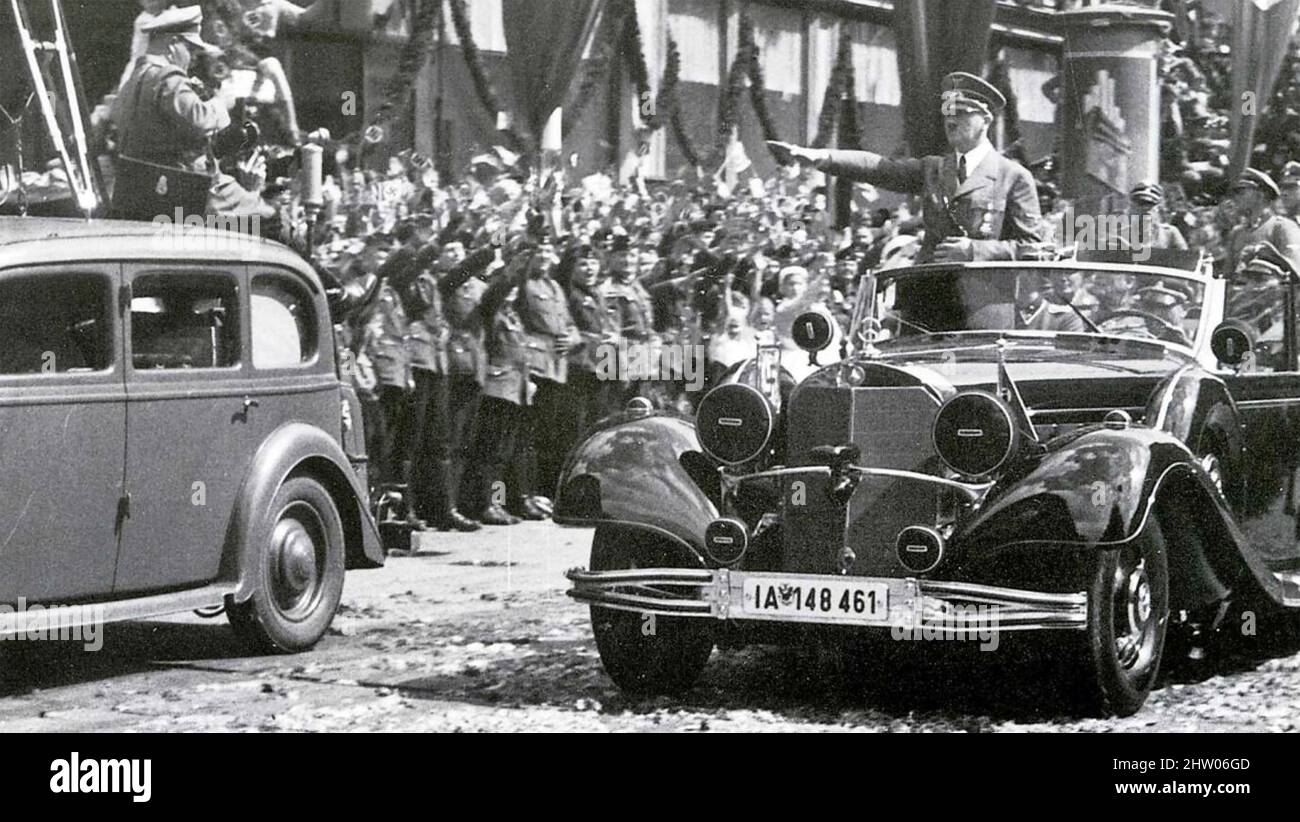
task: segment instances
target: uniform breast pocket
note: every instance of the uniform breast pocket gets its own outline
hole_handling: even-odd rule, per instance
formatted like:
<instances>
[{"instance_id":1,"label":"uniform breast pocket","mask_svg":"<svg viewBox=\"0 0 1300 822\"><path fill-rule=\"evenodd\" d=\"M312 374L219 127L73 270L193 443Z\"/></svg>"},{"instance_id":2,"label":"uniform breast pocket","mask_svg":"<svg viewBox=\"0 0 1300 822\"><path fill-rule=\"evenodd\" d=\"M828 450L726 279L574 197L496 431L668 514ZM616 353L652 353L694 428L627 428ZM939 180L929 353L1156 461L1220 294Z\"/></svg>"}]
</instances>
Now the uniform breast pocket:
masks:
<instances>
[{"instance_id":1,"label":"uniform breast pocket","mask_svg":"<svg viewBox=\"0 0 1300 822\"><path fill-rule=\"evenodd\" d=\"M449 369L453 374L462 375L474 375L477 371L477 353L473 347L459 340L454 339L449 342L447 353Z\"/></svg>"},{"instance_id":2,"label":"uniform breast pocket","mask_svg":"<svg viewBox=\"0 0 1300 822\"><path fill-rule=\"evenodd\" d=\"M963 222L971 236L979 238L995 238L1000 235L1005 207L1005 201L996 201L986 197L978 197L971 200L966 209Z\"/></svg>"}]
</instances>

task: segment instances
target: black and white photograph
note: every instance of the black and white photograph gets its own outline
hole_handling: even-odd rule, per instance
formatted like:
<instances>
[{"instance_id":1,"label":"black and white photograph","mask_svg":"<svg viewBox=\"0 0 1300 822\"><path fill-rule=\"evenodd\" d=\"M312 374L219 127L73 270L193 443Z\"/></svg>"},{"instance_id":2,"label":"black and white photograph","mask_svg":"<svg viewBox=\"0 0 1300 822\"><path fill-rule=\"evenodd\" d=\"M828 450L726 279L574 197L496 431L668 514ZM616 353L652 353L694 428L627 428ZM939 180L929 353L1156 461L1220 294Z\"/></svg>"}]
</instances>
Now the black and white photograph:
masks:
<instances>
[{"instance_id":1,"label":"black and white photograph","mask_svg":"<svg viewBox=\"0 0 1300 822\"><path fill-rule=\"evenodd\" d=\"M1108 746L1096 793L1176 793L1231 803L1252 791L1252 763L1213 735L1300 730L1300 0L0 0L0 734L96 735L51 759L42 794L117 792L150 803L149 770L114 771L107 757L118 734L816 732L1196 735L1197 750Z\"/></svg>"}]
</instances>

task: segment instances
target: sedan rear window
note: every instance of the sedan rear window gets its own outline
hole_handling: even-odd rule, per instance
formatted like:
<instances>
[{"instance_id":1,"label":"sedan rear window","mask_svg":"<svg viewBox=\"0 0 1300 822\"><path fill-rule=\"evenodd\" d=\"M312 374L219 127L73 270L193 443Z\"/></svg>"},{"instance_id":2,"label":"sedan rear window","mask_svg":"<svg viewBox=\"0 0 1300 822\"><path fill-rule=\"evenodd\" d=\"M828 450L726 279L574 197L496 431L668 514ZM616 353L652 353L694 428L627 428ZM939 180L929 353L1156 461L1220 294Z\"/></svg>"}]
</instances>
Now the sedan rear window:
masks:
<instances>
[{"instance_id":1,"label":"sedan rear window","mask_svg":"<svg viewBox=\"0 0 1300 822\"><path fill-rule=\"evenodd\" d=\"M253 279L251 298L251 329L253 366L259 369L269 369L295 367L310 362L316 353L316 328L312 301L303 289L280 277L260 275Z\"/></svg>"},{"instance_id":2,"label":"sedan rear window","mask_svg":"<svg viewBox=\"0 0 1300 822\"><path fill-rule=\"evenodd\" d=\"M109 279L102 275L89 273L60 273L0 278L0 375L46 374L101 371L109 369L113 356L109 307L111 296Z\"/></svg>"}]
</instances>

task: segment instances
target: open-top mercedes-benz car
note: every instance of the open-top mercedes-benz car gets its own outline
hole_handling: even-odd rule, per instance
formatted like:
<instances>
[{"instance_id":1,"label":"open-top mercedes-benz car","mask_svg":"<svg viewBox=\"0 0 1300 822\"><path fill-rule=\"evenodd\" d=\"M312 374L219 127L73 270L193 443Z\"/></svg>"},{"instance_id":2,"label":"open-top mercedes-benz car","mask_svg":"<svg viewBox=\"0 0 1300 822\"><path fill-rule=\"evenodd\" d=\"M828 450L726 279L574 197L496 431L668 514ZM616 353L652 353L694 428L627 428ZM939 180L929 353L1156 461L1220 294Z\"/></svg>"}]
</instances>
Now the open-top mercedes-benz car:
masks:
<instances>
[{"instance_id":1,"label":"open-top mercedes-benz car","mask_svg":"<svg viewBox=\"0 0 1300 822\"><path fill-rule=\"evenodd\" d=\"M821 368L796 385L783 374L775 351L761 350L702 398L694 420L637 407L602 422L569 458L558 491L556 521L596 527L589 569L570 570L571 597L588 604L604 669L624 690L662 692L688 687L702 671L716 642L797 642L811 630L823 636L890 639L916 632L959 639L985 629L1050 650L1084 710L1129 715L1141 707L1157 677L1166 640L1176 632L1224 631L1242 613L1283 617L1300 604L1296 478L1300 463L1300 355L1296 327L1296 276L1277 255L1222 279L1197 252L1154 252L1143 263L1122 252L1041 261L920 265L863 277L841 362ZM810 312L795 323L797 342L812 356L830 341L830 316Z\"/></svg>"}]
</instances>

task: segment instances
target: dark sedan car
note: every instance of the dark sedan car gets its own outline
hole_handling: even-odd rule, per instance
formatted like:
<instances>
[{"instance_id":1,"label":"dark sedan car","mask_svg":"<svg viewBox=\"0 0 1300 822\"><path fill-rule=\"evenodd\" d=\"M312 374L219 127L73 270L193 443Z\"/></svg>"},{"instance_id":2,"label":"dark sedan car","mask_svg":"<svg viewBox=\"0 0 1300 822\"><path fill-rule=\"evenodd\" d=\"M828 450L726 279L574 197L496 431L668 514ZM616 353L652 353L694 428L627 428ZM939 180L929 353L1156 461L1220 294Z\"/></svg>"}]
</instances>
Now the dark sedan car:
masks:
<instances>
[{"instance_id":1,"label":"dark sedan car","mask_svg":"<svg viewBox=\"0 0 1300 822\"><path fill-rule=\"evenodd\" d=\"M765 351L702 399L696 420L633 411L607 421L573 454L562 478L555 519L597 527L589 570L573 570L571 596L588 604L605 670L625 689L664 691L693 683L717 641L795 642L809 630L836 637L906 637L917 631L954 639L991 629L1056 654L1069 674L1068 687L1090 711L1126 714L1139 710L1155 680L1169 631L1208 631L1245 612L1283 615L1300 605L1296 479L1300 464L1300 372L1294 272L1216 278L1196 253L1161 253L1142 266L1121 255L1054 261L918 266L864 277L844 359L790 387ZM827 317L810 313L796 322L795 335L811 351L827 344Z\"/></svg>"},{"instance_id":2,"label":"dark sedan car","mask_svg":"<svg viewBox=\"0 0 1300 822\"><path fill-rule=\"evenodd\" d=\"M291 652L312 646L326 631L339 601L346 568L376 567L384 562L379 536L367 506L365 455L357 397L340 382L326 292L312 268L287 248L231 232L106 221L0 218L0 464L5 472L0 500L0 603L96 603L106 621L224 607L237 632L264 648ZM0 631L22 630L11 615Z\"/></svg>"}]
</instances>

